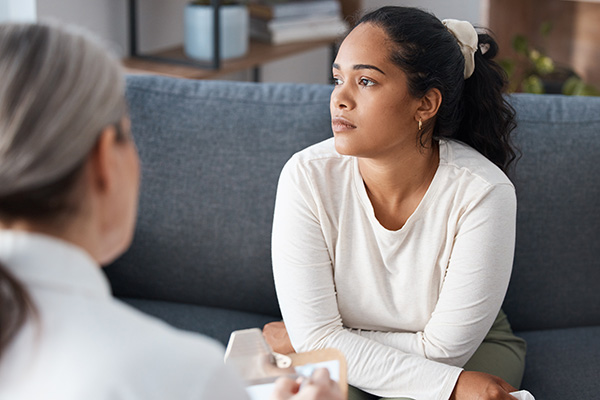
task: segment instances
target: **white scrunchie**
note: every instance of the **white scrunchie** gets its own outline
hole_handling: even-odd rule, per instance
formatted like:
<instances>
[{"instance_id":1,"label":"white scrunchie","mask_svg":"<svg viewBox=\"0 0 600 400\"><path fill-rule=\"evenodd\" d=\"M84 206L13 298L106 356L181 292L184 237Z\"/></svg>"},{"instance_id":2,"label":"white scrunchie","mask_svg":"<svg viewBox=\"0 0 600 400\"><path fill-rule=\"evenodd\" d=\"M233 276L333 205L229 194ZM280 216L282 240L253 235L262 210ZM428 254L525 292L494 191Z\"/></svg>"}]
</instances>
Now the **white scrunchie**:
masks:
<instances>
[{"instance_id":1,"label":"white scrunchie","mask_svg":"<svg viewBox=\"0 0 600 400\"><path fill-rule=\"evenodd\" d=\"M475 68L474 55L477 49L478 39L478 34L472 24L466 21L461 21L453 19L446 19L442 21L445 26L454 36L457 40L462 53L465 59L464 78L465 79L469 78L472 74Z\"/></svg>"}]
</instances>

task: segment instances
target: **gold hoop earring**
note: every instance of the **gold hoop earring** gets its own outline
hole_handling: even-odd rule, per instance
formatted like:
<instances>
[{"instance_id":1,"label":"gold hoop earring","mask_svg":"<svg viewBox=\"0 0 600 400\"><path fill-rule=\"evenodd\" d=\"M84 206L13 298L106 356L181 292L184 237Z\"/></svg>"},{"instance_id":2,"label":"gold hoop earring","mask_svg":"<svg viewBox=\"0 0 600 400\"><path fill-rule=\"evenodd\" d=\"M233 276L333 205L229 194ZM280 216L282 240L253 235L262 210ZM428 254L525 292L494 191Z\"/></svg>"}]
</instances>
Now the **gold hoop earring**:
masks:
<instances>
[{"instance_id":1,"label":"gold hoop earring","mask_svg":"<svg viewBox=\"0 0 600 400\"><path fill-rule=\"evenodd\" d=\"M422 120L419 120L418 123L418 130L421 131L422 129Z\"/></svg>"}]
</instances>

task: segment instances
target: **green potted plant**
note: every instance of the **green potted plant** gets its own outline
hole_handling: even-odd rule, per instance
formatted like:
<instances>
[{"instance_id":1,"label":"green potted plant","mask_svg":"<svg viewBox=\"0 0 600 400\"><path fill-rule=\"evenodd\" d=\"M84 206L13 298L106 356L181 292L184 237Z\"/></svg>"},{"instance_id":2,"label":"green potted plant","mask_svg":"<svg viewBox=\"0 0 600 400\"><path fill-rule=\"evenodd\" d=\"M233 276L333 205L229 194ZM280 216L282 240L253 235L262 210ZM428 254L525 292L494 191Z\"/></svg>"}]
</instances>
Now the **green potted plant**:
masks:
<instances>
[{"instance_id":1,"label":"green potted plant","mask_svg":"<svg viewBox=\"0 0 600 400\"><path fill-rule=\"evenodd\" d=\"M515 35L512 41L512 46L517 54L517 58L500 60L500 63L507 73L509 80L509 91L516 91L540 94L547 93L555 93L569 95L600 96L600 91L591 85L584 82L570 67L558 64L541 49L533 47L524 35ZM546 39L552 30L552 23L546 22L539 27L542 38Z\"/></svg>"}]
</instances>

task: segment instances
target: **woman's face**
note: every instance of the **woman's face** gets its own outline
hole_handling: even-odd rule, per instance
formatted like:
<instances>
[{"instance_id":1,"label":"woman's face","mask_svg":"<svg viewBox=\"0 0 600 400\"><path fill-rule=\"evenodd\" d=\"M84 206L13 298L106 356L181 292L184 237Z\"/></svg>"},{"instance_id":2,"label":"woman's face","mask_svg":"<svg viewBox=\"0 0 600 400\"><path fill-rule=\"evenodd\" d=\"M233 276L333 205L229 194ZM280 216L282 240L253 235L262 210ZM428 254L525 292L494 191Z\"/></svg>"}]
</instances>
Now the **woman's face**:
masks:
<instances>
[{"instance_id":1,"label":"woman's face","mask_svg":"<svg viewBox=\"0 0 600 400\"><path fill-rule=\"evenodd\" d=\"M398 151L409 146L416 147L418 131L418 118L416 118L419 101L409 94L406 76L400 68L391 62L389 55L390 42L383 29L373 24L363 23L356 27L343 41L333 65L333 74L335 85L330 101L330 109L336 149L340 154L369 158L377 158L398 155Z\"/></svg>"},{"instance_id":2,"label":"woman's face","mask_svg":"<svg viewBox=\"0 0 600 400\"><path fill-rule=\"evenodd\" d=\"M112 168L119 172L113 175L115 180L114 189L107 206L110 211L108 221L110 227L106 236L106 246L100 261L103 265L110 262L120 255L130 246L133 236L137 214L140 174L140 167L138 154L133 138L115 142L111 149L113 153L111 159L113 163ZM130 131L130 119L124 118L121 129L126 132Z\"/></svg>"},{"instance_id":3,"label":"woman's face","mask_svg":"<svg viewBox=\"0 0 600 400\"><path fill-rule=\"evenodd\" d=\"M140 174L140 166L138 153L133 137L123 142L123 147L124 155L123 159L124 189L125 196L124 203L124 208L126 213L125 218L125 230L127 235L126 242L126 249L130 246L133 236L136 221L139 192ZM131 125L129 118L126 118L123 123L125 131L130 135Z\"/></svg>"}]
</instances>

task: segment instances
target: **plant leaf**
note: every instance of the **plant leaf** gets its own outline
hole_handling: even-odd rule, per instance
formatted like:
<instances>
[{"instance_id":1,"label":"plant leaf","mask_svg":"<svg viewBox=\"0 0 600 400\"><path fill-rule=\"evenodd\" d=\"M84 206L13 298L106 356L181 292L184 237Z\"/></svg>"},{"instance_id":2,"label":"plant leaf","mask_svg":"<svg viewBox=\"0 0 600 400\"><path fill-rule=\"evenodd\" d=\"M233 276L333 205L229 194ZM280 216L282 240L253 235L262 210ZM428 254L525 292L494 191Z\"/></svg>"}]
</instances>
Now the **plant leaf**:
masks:
<instances>
[{"instance_id":1,"label":"plant leaf","mask_svg":"<svg viewBox=\"0 0 600 400\"><path fill-rule=\"evenodd\" d=\"M523 35L518 35L514 36L512 43L513 48L519 53L527 56L528 52L528 48L529 46L527 38Z\"/></svg>"},{"instance_id":2,"label":"plant leaf","mask_svg":"<svg viewBox=\"0 0 600 400\"><path fill-rule=\"evenodd\" d=\"M500 66L503 68L506 73L509 80L513 77L516 67L516 63L514 60L508 59L503 59L499 61Z\"/></svg>"},{"instance_id":3,"label":"plant leaf","mask_svg":"<svg viewBox=\"0 0 600 400\"><path fill-rule=\"evenodd\" d=\"M549 35L553 28L553 26L552 22L548 21L542 23L540 28L540 32L543 37L547 37Z\"/></svg>"},{"instance_id":4,"label":"plant leaf","mask_svg":"<svg viewBox=\"0 0 600 400\"><path fill-rule=\"evenodd\" d=\"M579 77L573 76L572 76L565 81L562 88L562 93L566 95L575 95L576 92L580 90L580 86L581 86L583 82L582 81Z\"/></svg>"},{"instance_id":5,"label":"plant leaf","mask_svg":"<svg viewBox=\"0 0 600 400\"><path fill-rule=\"evenodd\" d=\"M540 56L539 58L534 61L535 67L537 72L541 75L545 75L550 73L554 71L555 69L554 63L552 59L550 57L546 56Z\"/></svg>"},{"instance_id":6,"label":"plant leaf","mask_svg":"<svg viewBox=\"0 0 600 400\"><path fill-rule=\"evenodd\" d=\"M544 92L544 88L543 83L540 77L536 75L532 75L528 77L523 81L523 91L525 92L537 94L543 94Z\"/></svg>"}]
</instances>

